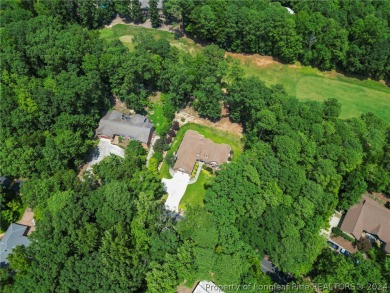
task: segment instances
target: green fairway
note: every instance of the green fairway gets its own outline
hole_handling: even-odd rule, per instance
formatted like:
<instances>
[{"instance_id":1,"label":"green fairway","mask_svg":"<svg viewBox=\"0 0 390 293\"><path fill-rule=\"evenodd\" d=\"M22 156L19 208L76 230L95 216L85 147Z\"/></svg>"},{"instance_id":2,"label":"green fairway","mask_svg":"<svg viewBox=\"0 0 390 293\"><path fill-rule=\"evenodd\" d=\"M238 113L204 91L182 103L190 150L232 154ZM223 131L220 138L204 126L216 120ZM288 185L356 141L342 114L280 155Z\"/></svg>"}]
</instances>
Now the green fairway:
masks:
<instances>
[{"instance_id":1,"label":"green fairway","mask_svg":"<svg viewBox=\"0 0 390 293\"><path fill-rule=\"evenodd\" d=\"M205 185L212 177L212 175L208 172L206 170L202 170L199 176L197 181L194 184L188 185L185 193L179 204L179 209L182 210L180 209L186 210L186 204L190 204L194 206L199 206L203 207L204 205L203 201L205 193L206 193Z\"/></svg>"},{"instance_id":2,"label":"green fairway","mask_svg":"<svg viewBox=\"0 0 390 293\"><path fill-rule=\"evenodd\" d=\"M187 52L194 53L198 52L202 50L202 46L198 45L193 41L187 38L177 38L174 33L169 32L155 29L151 29L138 26L122 24L118 24L110 28L105 28L100 31L100 37L108 41L121 40L123 44L131 50L135 49L134 48L133 37L140 34L145 33L152 33L155 39L162 38L168 40L171 44L179 49Z\"/></svg>"},{"instance_id":3,"label":"green fairway","mask_svg":"<svg viewBox=\"0 0 390 293\"><path fill-rule=\"evenodd\" d=\"M372 112L386 121L390 124L390 89L385 85L375 81L369 80L360 80L356 78L349 78L335 72L323 72L308 66L302 66L298 64L292 65L287 65L274 61L269 57L264 57L257 55L233 54L228 53L235 59L240 60L246 76L255 76L262 80L268 85L281 83L289 94L296 97L301 100L311 100L322 101L329 98L337 98L343 106L341 118L349 118L357 116L365 112ZM102 38L111 41L120 39L130 50L134 49L133 37L141 33L150 32L157 38L162 38L166 39L174 46L184 51L194 54L203 48L188 38L179 38L170 32L159 30L146 28L130 25L118 24L111 28L105 28L100 31Z\"/></svg>"},{"instance_id":4,"label":"green fairway","mask_svg":"<svg viewBox=\"0 0 390 293\"><path fill-rule=\"evenodd\" d=\"M234 54L232 58L239 59L246 76L255 76L264 81L268 86L279 83L283 85L288 93L292 96L296 96L299 100L311 100L322 101L329 98L337 98L343 106L341 117L346 118L356 117L365 112L372 112L386 121L390 124L390 89L386 86L378 82L370 80L360 80L356 78L349 78L335 72L322 72L317 69L297 64L293 65L287 65L276 62L265 64L260 63L262 57L257 55L248 55Z\"/></svg>"}]
</instances>

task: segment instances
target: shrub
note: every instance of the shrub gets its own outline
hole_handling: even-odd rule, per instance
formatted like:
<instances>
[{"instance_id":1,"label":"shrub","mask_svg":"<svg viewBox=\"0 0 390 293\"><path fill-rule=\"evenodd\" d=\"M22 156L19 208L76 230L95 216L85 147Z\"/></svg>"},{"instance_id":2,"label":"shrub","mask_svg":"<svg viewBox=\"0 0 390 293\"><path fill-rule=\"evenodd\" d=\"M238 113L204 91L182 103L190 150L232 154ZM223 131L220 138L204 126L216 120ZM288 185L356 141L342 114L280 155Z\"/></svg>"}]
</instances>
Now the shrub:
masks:
<instances>
[{"instance_id":1,"label":"shrub","mask_svg":"<svg viewBox=\"0 0 390 293\"><path fill-rule=\"evenodd\" d=\"M357 246L358 250L365 252L368 252L372 247L371 243L367 238L363 237L361 237L357 242Z\"/></svg>"},{"instance_id":2,"label":"shrub","mask_svg":"<svg viewBox=\"0 0 390 293\"><path fill-rule=\"evenodd\" d=\"M171 144L172 142L172 137L168 137L166 140L167 145L168 144Z\"/></svg>"},{"instance_id":3,"label":"shrub","mask_svg":"<svg viewBox=\"0 0 390 293\"><path fill-rule=\"evenodd\" d=\"M169 129L168 135L171 137L176 137L176 132L175 131L171 129L170 131Z\"/></svg>"},{"instance_id":4,"label":"shrub","mask_svg":"<svg viewBox=\"0 0 390 293\"><path fill-rule=\"evenodd\" d=\"M172 124L171 128L176 131L179 130L180 127L178 121L174 121Z\"/></svg>"},{"instance_id":5,"label":"shrub","mask_svg":"<svg viewBox=\"0 0 390 293\"><path fill-rule=\"evenodd\" d=\"M332 232L335 236L339 236L353 243L357 242L356 241L354 238L346 234L342 231L341 231L339 227L334 227L332 228Z\"/></svg>"},{"instance_id":6,"label":"shrub","mask_svg":"<svg viewBox=\"0 0 390 293\"><path fill-rule=\"evenodd\" d=\"M158 134L162 137L165 137L170 129L170 125L167 123L165 123L160 129Z\"/></svg>"},{"instance_id":7,"label":"shrub","mask_svg":"<svg viewBox=\"0 0 390 293\"><path fill-rule=\"evenodd\" d=\"M205 169L205 170L212 174L214 171L211 167L207 166L203 168Z\"/></svg>"},{"instance_id":8,"label":"shrub","mask_svg":"<svg viewBox=\"0 0 390 293\"><path fill-rule=\"evenodd\" d=\"M131 140L125 150L125 156L136 157L146 155L146 151L145 150L142 146L140 142L133 140Z\"/></svg>"},{"instance_id":9,"label":"shrub","mask_svg":"<svg viewBox=\"0 0 390 293\"><path fill-rule=\"evenodd\" d=\"M175 163L176 159L176 157L172 154L168 153L165 158L165 160L171 168L172 167L173 167Z\"/></svg>"},{"instance_id":10,"label":"shrub","mask_svg":"<svg viewBox=\"0 0 390 293\"><path fill-rule=\"evenodd\" d=\"M151 157L154 158L157 162L158 164L163 161L163 156L162 152L154 152L153 156Z\"/></svg>"},{"instance_id":11,"label":"shrub","mask_svg":"<svg viewBox=\"0 0 390 293\"><path fill-rule=\"evenodd\" d=\"M155 143L153 147L153 149L157 152L162 152L167 150L171 147L167 144L165 136L164 138L163 136L162 138L158 139Z\"/></svg>"},{"instance_id":12,"label":"shrub","mask_svg":"<svg viewBox=\"0 0 390 293\"><path fill-rule=\"evenodd\" d=\"M181 122L185 122L185 118L183 116L181 119Z\"/></svg>"}]
</instances>

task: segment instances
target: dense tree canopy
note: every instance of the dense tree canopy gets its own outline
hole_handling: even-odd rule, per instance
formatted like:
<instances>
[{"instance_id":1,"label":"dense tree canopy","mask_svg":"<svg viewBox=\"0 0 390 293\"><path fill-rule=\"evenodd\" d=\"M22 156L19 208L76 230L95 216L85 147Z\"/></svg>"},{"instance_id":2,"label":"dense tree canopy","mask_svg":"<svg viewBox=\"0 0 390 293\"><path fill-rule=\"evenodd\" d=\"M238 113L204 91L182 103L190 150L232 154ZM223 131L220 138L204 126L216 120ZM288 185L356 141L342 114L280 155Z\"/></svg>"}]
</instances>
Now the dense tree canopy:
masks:
<instances>
[{"instance_id":1,"label":"dense tree canopy","mask_svg":"<svg viewBox=\"0 0 390 293\"><path fill-rule=\"evenodd\" d=\"M389 282L389 261L369 250L367 261L359 254L348 259L325 248L326 242L319 232L325 227L335 208L346 209L358 201L366 189L390 194L390 126L370 113L346 120L340 119L341 107L335 98L323 102L301 101L288 95L280 84L269 87L256 78L245 77L238 64L225 58L225 51L216 45L208 45L199 53L189 54L170 46L169 42L147 34L134 37L135 48L131 52L119 42L107 43L99 39L98 32L91 30L105 23L117 12L137 22L143 22L139 0L100 1L6 1L1 3L1 126L0 174L25 178L20 195L1 189L1 221L15 222L19 207L26 205L34 209L38 229L30 237L32 244L27 248L18 247L9 258L10 266L0 270L1 291L8 292L80 291L85 292L175 292L180 283L190 287L198 280L211 280L219 284L271 284L271 279L260 271L261 261L265 253L281 271L293 274L296 283L318 282L358 282L364 284ZM277 2L263 1L179 1L167 0L163 2L165 16L170 20L183 21L187 32L198 38L213 41L225 49L274 55L289 63L298 60L325 69L342 68L352 73L384 77L388 72L388 4L384 1L317 1L283 1L295 10L294 16ZM226 107L232 121L243 125L244 153L226 165L205 185L204 207L190 206L182 218L163 208L164 191L156 168L179 126L168 129L175 112L189 104L203 117L214 121L220 119L222 107ZM77 174L87 152L95 145L94 134L99 117L109 109L111 97L115 96L137 112L146 112L148 96L157 91L163 92L163 113L169 124L155 145L155 154L145 167L146 152L138 142L131 141L125 151L125 158L110 155L80 179ZM175 156L164 157L170 165L174 164Z\"/></svg>"},{"instance_id":2,"label":"dense tree canopy","mask_svg":"<svg viewBox=\"0 0 390 293\"><path fill-rule=\"evenodd\" d=\"M369 75L375 78L389 78L390 49L389 8L388 1L291 1L269 0L245 1L207 0L205 1L182 1L179 15L177 19L183 18L186 32L197 38L214 42L223 48L230 51L271 55L290 63L298 60L305 64L309 64L325 70L340 69L348 73L360 75ZM178 0L166 0L167 11ZM294 14L290 14L283 5L293 9Z\"/></svg>"}]
</instances>

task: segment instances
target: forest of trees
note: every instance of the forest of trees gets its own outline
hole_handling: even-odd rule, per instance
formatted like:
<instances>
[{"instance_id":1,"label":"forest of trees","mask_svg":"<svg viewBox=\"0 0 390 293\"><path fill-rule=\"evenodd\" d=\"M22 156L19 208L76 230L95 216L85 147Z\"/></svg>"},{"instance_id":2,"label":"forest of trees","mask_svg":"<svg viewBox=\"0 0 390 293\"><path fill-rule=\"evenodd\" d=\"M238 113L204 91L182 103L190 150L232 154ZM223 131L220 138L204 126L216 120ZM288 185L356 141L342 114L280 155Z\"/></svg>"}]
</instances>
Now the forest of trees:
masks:
<instances>
[{"instance_id":1,"label":"forest of trees","mask_svg":"<svg viewBox=\"0 0 390 293\"><path fill-rule=\"evenodd\" d=\"M291 63L299 60L305 65L311 65L324 70L338 69L349 74L368 76L381 79L390 77L390 31L389 27L390 7L390 2L386 0L366 1L347 0L337 1L319 1L259 0L255 1L245 0L240 1L218 0L166 0L166 2L178 3L175 11L180 15L178 21L183 20L185 32L201 40L214 42L223 48L232 52L255 53L274 56L285 62ZM290 14L285 7L292 8L295 14Z\"/></svg>"},{"instance_id":2,"label":"forest of trees","mask_svg":"<svg viewBox=\"0 0 390 293\"><path fill-rule=\"evenodd\" d=\"M351 282L384 284L390 282L390 261L378 253L365 259L359 254L349 259L325 249L326 242L318 233L335 209L348 209L367 190L390 194L390 126L370 112L345 121L339 118L341 107L335 98L322 103L311 101L302 102L288 95L280 84L268 87L258 79L244 76L238 63L224 57L224 50L215 45L206 46L202 52L191 55L171 46L168 41L147 34L134 37L135 49L130 51L118 41L109 43L100 39L96 29L122 8L125 15L139 9L139 1L66 1L20 1L1 1L1 124L0 175L24 179L19 198L1 190L2 221L5 210L11 211L16 204L34 208L37 230L30 237L32 244L27 248L17 248L11 256L9 268L0 269L0 292L174 292L180 283L190 287L198 280L212 280L218 284L272 284L271 279L260 271L260 261L266 253L280 270L293 274L296 283L306 283L308 276L314 282ZM164 114L171 120L174 112L190 103L200 115L213 121L219 120L223 104L228 110L231 120L244 126L244 154L224 167L207 187L204 207L190 207L182 220L164 209L162 184L155 169L145 167L145 151L134 141L126 148L124 159L112 155L97 165L80 181L77 174L86 154L95 146L94 131L102 114L109 109L113 94L138 112L145 112L149 95L157 91L164 92ZM171 18L183 20L188 31L200 38L206 37L224 48L265 53L306 59L308 63L340 65L339 53L323 53L324 46L314 46L308 55L295 54L304 44L298 31L307 25L302 19L314 17L308 9L319 11L315 20L348 41L345 54L352 54L348 25L366 17L380 19L368 22L372 25L387 17L385 12L365 15L370 5L387 5L383 2L358 1L365 8L362 18L348 14L344 24L328 6L311 7L310 1L286 3L297 12L292 17L279 4L266 1L242 1L243 9L237 9L234 1L167 1L163 4ZM278 39L281 34L256 28L247 32L248 40L242 40L238 34L245 29L237 23L224 24L225 33L217 26L222 3L226 5L223 13L247 13L235 16L236 21L264 22L262 17L279 19L274 28L292 29L284 33L293 39ZM389 53L371 51L376 40L366 40L369 50L361 55L374 54L378 61L365 63L356 56L356 64L364 74L387 74L365 66L383 66L381 59ZM260 39L262 32L273 38L251 44L247 41ZM211 28L204 28L206 15ZM15 218L7 211L7 222ZM297 48L283 48L282 42ZM339 1L347 8L349 1ZM261 35L250 37L252 31ZM223 32L225 44L220 43ZM318 56L332 56L323 60Z\"/></svg>"}]
</instances>

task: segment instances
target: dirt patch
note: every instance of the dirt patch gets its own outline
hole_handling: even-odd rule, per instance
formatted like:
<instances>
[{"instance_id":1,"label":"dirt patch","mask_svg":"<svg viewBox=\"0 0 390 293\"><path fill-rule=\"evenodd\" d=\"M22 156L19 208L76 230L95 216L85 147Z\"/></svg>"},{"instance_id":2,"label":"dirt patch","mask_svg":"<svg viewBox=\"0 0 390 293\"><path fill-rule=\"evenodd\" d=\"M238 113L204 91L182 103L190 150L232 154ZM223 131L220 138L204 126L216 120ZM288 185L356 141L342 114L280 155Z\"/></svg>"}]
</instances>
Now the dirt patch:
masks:
<instances>
[{"instance_id":1,"label":"dirt patch","mask_svg":"<svg viewBox=\"0 0 390 293\"><path fill-rule=\"evenodd\" d=\"M180 286L177 288L177 292L180 293L189 293L193 292L192 289L188 288L184 286Z\"/></svg>"},{"instance_id":2,"label":"dirt patch","mask_svg":"<svg viewBox=\"0 0 390 293\"><path fill-rule=\"evenodd\" d=\"M132 43L133 37L132 35L125 35L123 36L122 36L118 39L122 42L129 43Z\"/></svg>"},{"instance_id":3,"label":"dirt patch","mask_svg":"<svg viewBox=\"0 0 390 293\"><path fill-rule=\"evenodd\" d=\"M149 100L151 103L155 103L161 101L161 92L157 92L153 95L149 96Z\"/></svg>"},{"instance_id":4,"label":"dirt patch","mask_svg":"<svg viewBox=\"0 0 390 293\"><path fill-rule=\"evenodd\" d=\"M105 26L106 28L110 28L116 25L117 24L126 24L126 23L123 18L122 18L118 16L110 23L110 24Z\"/></svg>"},{"instance_id":5,"label":"dirt patch","mask_svg":"<svg viewBox=\"0 0 390 293\"><path fill-rule=\"evenodd\" d=\"M295 64L292 64L288 65L288 67L294 69L298 69L302 67L301 65Z\"/></svg>"},{"instance_id":6,"label":"dirt patch","mask_svg":"<svg viewBox=\"0 0 390 293\"><path fill-rule=\"evenodd\" d=\"M237 123L231 122L229 116L222 117L219 121L215 122L210 121L210 120L199 117L199 114L191 107L187 107L176 114L176 118L179 122L183 117L187 122L191 122L209 127L213 127L220 130L231 133L241 138L243 135L243 129L241 125ZM226 109L223 113L227 115Z\"/></svg>"},{"instance_id":7,"label":"dirt patch","mask_svg":"<svg viewBox=\"0 0 390 293\"><path fill-rule=\"evenodd\" d=\"M111 28L116 25L118 24L122 24L136 26L147 28L152 28L152 25L150 19L147 19L144 23L138 24L136 24L118 16L110 23L111 24L104 26L107 28ZM161 30L173 32L174 30L173 26L171 25L167 25L163 24L157 29Z\"/></svg>"},{"instance_id":8,"label":"dirt patch","mask_svg":"<svg viewBox=\"0 0 390 293\"><path fill-rule=\"evenodd\" d=\"M21 225L28 226L29 228L27 235L30 235L36 228L35 229L34 212L30 209L32 208L26 208L26 209L22 216L21 220L16 223Z\"/></svg>"},{"instance_id":9,"label":"dirt patch","mask_svg":"<svg viewBox=\"0 0 390 293\"><path fill-rule=\"evenodd\" d=\"M261 56L257 54L244 54L236 53L226 52L225 56L230 56L235 59L239 59L242 63L250 62L254 64L259 67L264 67L275 64L280 64L279 62L273 59L273 57L269 56Z\"/></svg>"},{"instance_id":10,"label":"dirt patch","mask_svg":"<svg viewBox=\"0 0 390 293\"><path fill-rule=\"evenodd\" d=\"M114 109L122 113L128 114L132 114L135 112L132 110L127 108L126 104L116 97L115 97L113 102L114 104Z\"/></svg>"}]
</instances>

